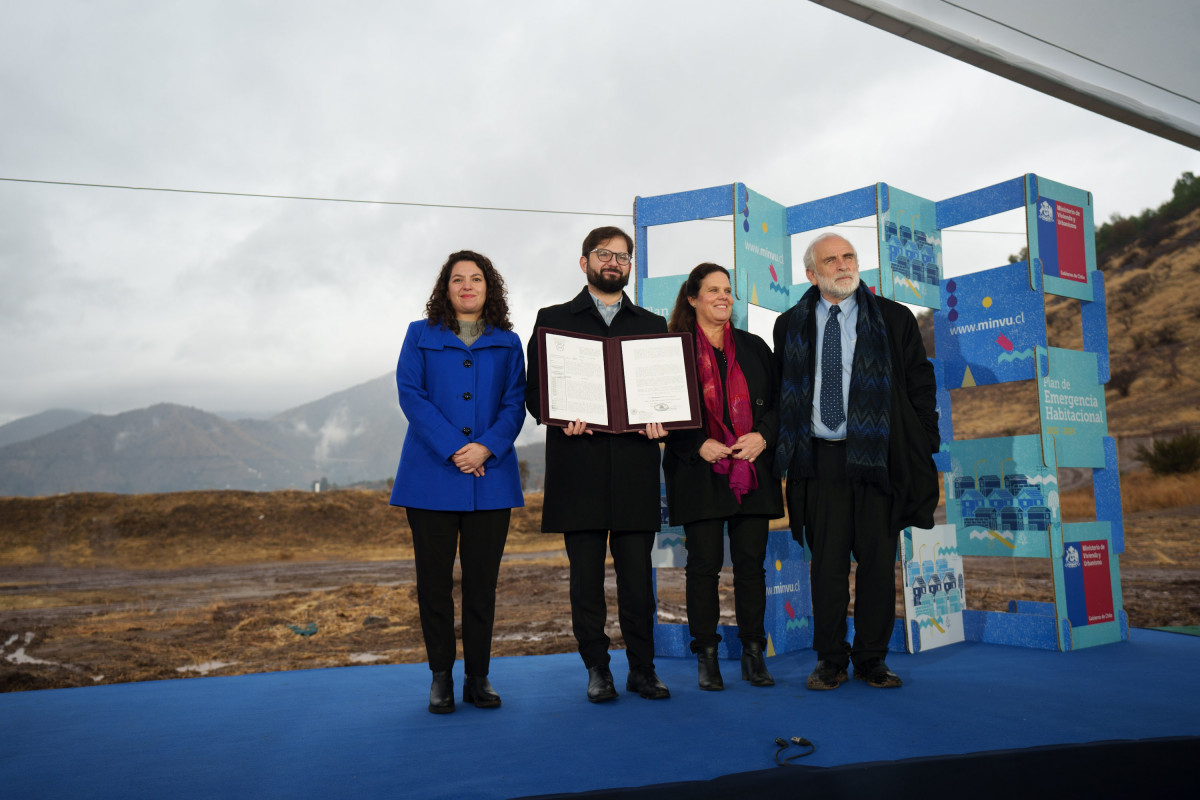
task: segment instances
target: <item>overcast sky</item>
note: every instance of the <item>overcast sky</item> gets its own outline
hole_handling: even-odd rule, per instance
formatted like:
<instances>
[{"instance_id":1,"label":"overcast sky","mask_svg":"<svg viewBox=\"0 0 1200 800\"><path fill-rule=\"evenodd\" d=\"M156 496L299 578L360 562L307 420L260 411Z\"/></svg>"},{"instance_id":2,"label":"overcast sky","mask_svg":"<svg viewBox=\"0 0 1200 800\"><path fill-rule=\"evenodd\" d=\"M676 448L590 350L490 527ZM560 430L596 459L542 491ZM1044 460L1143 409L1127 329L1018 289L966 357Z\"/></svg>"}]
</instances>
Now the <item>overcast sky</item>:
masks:
<instances>
[{"instance_id":1,"label":"overcast sky","mask_svg":"<svg viewBox=\"0 0 1200 800\"><path fill-rule=\"evenodd\" d=\"M802 0L731 2L233 2L80 2L5 0L0 6L0 178L630 215L633 198L738 182L787 206L882 182L937 201L1030 172L1094 192L1096 222L1163 203L1183 170L1200 171L1200 154L1045 96ZM584 285L577 263L581 238L597 224L633 225L629 218L284 200L0 182L0 423L56 407L111 414L168 401L215 411L278 412L393 371L405 326L420 315L437 269L450 251L469 247L491 256L508 283L516 331L526 340L538 307L568 299ZM651 235L652 275L685 272L699 260L732 261L731 223L702 222ZM945 233L948 275L996 266L1025 244L1020 211L962 227L1018 234ZM861 250L870 250L873 231L846 229Z\"/></svg>"}]
</instances>

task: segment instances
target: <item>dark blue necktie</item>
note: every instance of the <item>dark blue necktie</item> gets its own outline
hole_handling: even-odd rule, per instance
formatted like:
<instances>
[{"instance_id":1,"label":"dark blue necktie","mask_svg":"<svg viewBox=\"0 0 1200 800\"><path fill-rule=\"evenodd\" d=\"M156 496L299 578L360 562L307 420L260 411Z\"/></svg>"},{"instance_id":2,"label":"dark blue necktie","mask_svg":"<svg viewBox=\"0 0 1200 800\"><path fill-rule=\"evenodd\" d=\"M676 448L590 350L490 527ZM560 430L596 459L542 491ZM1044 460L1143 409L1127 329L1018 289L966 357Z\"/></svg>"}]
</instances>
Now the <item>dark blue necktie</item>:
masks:
<instances>
[{"instance_id":1,"label":"dark blue necktie","mask_svg":"<svg viewBox=\"0 0 1200 800\"><path fill-rule=\"evenodd\" d=\"M829 314L824 332L821 361L822 365L822 386L820 396L820 417L823 424L832 431L836 430L845 420L842 385L843 371L840 329L838 322L839 306L833 304L829 310Z\"/></svg>"}]
</instances>

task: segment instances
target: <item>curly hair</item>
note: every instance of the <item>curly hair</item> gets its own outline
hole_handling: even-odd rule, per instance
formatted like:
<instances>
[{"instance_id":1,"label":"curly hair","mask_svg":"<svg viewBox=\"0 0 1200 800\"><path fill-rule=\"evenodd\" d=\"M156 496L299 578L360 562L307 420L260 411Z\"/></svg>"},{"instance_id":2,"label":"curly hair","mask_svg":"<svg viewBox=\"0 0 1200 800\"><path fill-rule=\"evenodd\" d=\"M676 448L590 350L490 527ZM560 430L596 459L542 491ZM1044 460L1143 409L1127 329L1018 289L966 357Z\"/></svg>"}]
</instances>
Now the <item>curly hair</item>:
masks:
<instances>
[{"instance_id":1,"label":"curly hair","mask_svg":"<svg viewBox=\"0 0 1200 800\"><path fill-rule=\"evenodd\" d=\"M729 279L729 272L722 266L709 262L704 262L695 267L681 286L668 323L668 331L673 333L692 332L696 326L696 315L695 310L687 300L698 297L703 280L711 274L718 272L722 273Z\"/></svg>"},{"instance_id":2,"label":"curly hair","mask_svg":"<svg viewBox=\"0 0 1200 800\"><path fill-rule=\"evenodd\" d=\"M493 328L512 330L507 300L507 291L502 277L487 257L473 251L465 250L452 253L441 268L426 307L426 316L430 325L440 324L455 333L459 333L459 327L455 312L449 298L448 290L451 271L454 265L462 261L474 263L483 272L486 288L486 295L481 317L486 330Z\"/></svg>"}]
</instances>

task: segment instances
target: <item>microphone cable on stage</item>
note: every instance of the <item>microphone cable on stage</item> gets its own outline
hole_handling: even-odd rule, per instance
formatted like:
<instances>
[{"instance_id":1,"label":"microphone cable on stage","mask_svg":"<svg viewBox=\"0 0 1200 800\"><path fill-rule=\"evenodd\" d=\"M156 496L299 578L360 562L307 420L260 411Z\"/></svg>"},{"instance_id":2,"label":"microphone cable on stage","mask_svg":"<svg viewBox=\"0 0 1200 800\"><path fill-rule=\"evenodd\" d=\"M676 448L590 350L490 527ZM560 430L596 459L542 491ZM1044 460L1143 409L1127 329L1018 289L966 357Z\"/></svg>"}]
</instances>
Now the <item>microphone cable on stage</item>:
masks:
<instances>
[{"instance_id":1,"label":"microphone cable on stage","mask_svg":"<svg viewBox=\"0 0 1200 800\"><path fill-rule=\"evenodd\" d=\"M775 761L777 765L782 766L790 764L796 759L812 754L815 750L815 744L803 737L791 737L790 741L778 736L774 741L778 748L775 754ZM796 754L781 760L780 757L783 752L791 744L808 748L806 752Z\"/></svg>"}]
</instances>

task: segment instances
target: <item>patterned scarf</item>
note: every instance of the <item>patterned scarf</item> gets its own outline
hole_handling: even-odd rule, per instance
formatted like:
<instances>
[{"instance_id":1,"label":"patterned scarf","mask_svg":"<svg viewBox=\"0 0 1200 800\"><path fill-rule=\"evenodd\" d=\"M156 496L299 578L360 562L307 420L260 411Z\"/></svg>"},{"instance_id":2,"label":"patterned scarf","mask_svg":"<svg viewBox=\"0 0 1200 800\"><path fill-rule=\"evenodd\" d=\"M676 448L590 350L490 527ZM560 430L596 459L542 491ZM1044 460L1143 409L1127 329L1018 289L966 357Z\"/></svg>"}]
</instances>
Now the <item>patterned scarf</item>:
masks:
<instances>
[{"instance_id":1,"label":"patterned scarf","mask_svg":"<svg viewBox=\"0 0 1200 800\"><path fill-rule=\"evenodd\" d=\"M887 467L891 403L891 367L887 334L880 307L873 293L862 283L855 294L858 307L857 338L853 360L847 415L847 475L849 479L890 491ZM775 470L806 479L814 476L811 437L813 385L813 344L808 335L809 322L820 296L818 287L812 286L790 313L781 378L780 431L776 449Z\"/></svg>"},{"instance_id":2,"label":"patterned scarf","mask_svg":"<svg viewBox=\"0 0 1200 800\"><path fill-rule=\"evenodd\" d=\"M705 408L705 429L708 436L728 447L733 445L739 437L751 431L753 424L753 415L747 382L737 362L731 323L726 322L723 333L723 346L727 367L726 386L730 419L733 425L732 431L724 424L726 395L722 392L721 373L714 348L698 325L695 331L697 365ZM757 488L758 484L755 466L750 461L728 457L719 460L711 466L715 473L728 476L729 485L740 505L745 494Z\"/></svg>"}]
</instances>

